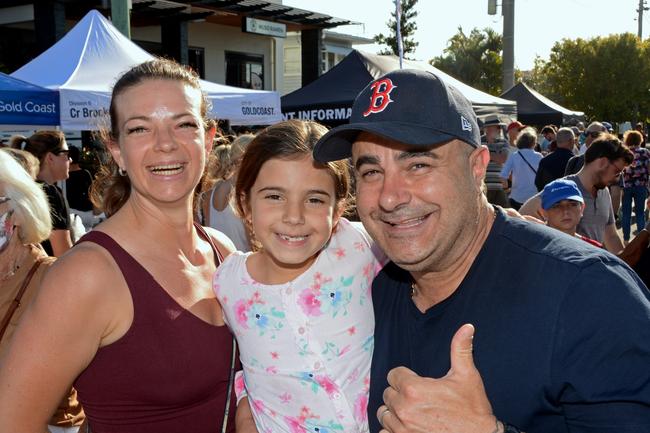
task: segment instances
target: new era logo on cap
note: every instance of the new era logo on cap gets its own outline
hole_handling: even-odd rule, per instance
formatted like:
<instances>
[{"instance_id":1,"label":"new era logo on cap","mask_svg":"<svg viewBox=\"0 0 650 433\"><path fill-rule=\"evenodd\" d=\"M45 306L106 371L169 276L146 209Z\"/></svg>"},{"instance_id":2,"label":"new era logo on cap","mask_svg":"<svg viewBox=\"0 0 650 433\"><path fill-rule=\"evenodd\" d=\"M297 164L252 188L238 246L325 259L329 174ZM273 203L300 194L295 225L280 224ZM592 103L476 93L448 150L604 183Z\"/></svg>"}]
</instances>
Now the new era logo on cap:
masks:
<instances>
[{"instance_id":1,"label":"new era logo on cap","mask_svg":"<svg viewBox=\"0 0 650 433\"><path fill-rule=\"evenodd\" d=\"M461 115L461 124L462 130L471 132L473 129L471 124L465 117Z\"/></svg>"},{"instance_id":2,"label":"new era logo on cap","mask_svg":"<svg viewBox=\"0 0 650 433\"><path fill-rule=\"evenodd\" d=\"M370 114L382 112L387 107L389 103L394 102L390 97L390 94L396 87L390 79L387 78L378 80L371 84L370 88L374 91L373 92L370 98L370 104L367 110L363 114L364 118L370 115Z\"/></svg>"}]
</instances>

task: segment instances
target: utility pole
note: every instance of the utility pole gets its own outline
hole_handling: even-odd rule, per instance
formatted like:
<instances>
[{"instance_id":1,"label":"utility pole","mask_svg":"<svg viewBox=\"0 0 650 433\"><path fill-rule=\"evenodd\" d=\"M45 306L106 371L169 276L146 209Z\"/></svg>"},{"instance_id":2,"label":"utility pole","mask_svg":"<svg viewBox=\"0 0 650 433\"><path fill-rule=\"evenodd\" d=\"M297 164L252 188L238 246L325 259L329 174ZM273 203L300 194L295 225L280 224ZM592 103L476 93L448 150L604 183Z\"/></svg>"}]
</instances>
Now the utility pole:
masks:
<instances>
[{"instance_id":1,"label":"utility pole","mask_svg":"<svg viewBox=\"0 0 650 433\"><path fill-rule=\"evenodd\" d=\"M504 92L514 86L514 26L515 4L515 0L502 0L503 30L503 47L502 70L503 77L502 86L502 91ZM645 0L639 0L643 2Z\"/></svg>"},{"instance_id":2,"label":"utility pole","mask_svg":"<svg viewBox=\"0 0 650 433\"><path fill-rule=\"evenodd\" d=\"M132 7L131 0L111 0L111 20L113 25L123 34L128 38L131 39L130 28L130 12Z\"/></svg>"},{"instance_id":3,"label":"utility pole","mask_svg":"<svg viewBox=\"0 0 650 433\"><path fill-rule=\"evenodd\" d=\"M637 10L638 16L637 20L638 22L638 35L639 39L642 39L643 17L643 13L644 11L648 11L650 9L646 5L646 1L644 0L639 0L639 5Z\"/></svg>"}]
</instances>

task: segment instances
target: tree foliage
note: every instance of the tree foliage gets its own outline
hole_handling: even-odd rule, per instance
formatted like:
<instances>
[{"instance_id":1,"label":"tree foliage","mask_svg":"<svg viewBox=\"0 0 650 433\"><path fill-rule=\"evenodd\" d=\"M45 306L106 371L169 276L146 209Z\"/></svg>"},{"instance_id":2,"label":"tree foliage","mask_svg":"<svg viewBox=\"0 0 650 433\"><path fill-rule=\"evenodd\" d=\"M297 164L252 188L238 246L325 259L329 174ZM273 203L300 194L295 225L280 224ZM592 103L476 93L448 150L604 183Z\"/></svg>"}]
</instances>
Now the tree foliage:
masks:
<instances>
[{"instance_id":1,"label":"tree foliage","mask_svg":"<svg viewBox=\"0 0 650 433\"><path fill-rule=\"evenodd\" d=\"M589 39L563 39L553 46L548 61L537 57L531 76L531 86L546 96L564 106L585 112L588 118L618 122L629 120L646 120L650 107L650 45L648 41L643 42L630 32Z\"/></svg>"},{"instance_id":2,"label":"tree foliage","mask_svg":"<svg viewBox=\"0 0 650 433\"><path fill-rule=\"evenodd\" d=\"M469 35L465 34L462 27L458 27L458 32L448 40L448 45L442 55L431 59L429 63L435 67L469 85L495 95L501 94L502 70L502 50L503 42L500 34L489 28L481 30L476 28L472 29Z\"/></svg>"},{"instance_id":3,"label":"tree foliage","mask_svg":"<svg viewBox=\"0 0 650 433\"><path fill-rule=\"evenodd\" d=\"M419 43L413 39L414 34L417 29L415 19L418 13L415 9L418 0L399 0L401 4L400 29L402 40L402 45L404 57L408 58L407 54L414 53ZM386 55L399 55L397 38L396 14L394 10L391 14L391 18L387 23L389 30L388 36L381 33L374 37L375 42L383 45L387 45L386 49L382 50L379 54Z\"/></svg>"}]
</instances>

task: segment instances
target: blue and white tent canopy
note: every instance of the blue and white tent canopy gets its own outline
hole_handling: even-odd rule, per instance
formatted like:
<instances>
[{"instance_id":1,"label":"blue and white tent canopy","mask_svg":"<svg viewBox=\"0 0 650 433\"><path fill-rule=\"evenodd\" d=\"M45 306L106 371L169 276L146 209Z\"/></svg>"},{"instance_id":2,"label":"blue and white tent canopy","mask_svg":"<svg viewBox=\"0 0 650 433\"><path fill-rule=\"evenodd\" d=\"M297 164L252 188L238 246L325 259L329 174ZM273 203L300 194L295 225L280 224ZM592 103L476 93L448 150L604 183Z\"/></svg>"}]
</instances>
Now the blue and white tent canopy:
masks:
<instances>
[{"instance_id":1,"label":"blue and white tent canopy","mask_svg":"<svg viewBox=\"0 0 650 433\"><path fill-rule=\"evenodd\" d=\"M58 42L33 60L14 72L11 76L60 92L61 128L65 130L94 130L105 125L112 87L120 76L134 66L155 58L124 36L98 11L92 10ZM271 124L281 120L280 99L278 92L244 89L201 80L201 87L212 103L211 116L220 119L229 119L233 125L258 125Z\"/></svg>"},{"instance_id":2,"label":"blue and white tent canopy","mask_svg":"<svg viewBox=\"0 0 650 433\"><path fill-rule=\"evenodd\" d=\"M4 74L0 72L0 123L6 130L6 126L54 126L59 124L59 99L58 92L31 84Z\"/></svg>"}]
</instances>

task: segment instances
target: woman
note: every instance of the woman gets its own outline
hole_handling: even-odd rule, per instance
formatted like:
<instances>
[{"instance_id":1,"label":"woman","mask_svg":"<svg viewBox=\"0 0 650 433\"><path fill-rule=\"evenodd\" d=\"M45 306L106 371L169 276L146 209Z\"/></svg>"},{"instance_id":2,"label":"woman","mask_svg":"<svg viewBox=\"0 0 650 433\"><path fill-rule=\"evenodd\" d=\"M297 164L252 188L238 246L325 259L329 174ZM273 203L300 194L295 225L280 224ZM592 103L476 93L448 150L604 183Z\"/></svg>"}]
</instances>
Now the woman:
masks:
<instances>
[{"instance_id":1,"label":"woman","mask_svg":"<svg viewBox=\"0 0 650 433\"><path fill-rule=\"evenodd\" d=\"M650 168L650 151L640 145L643 143L643 135L639 132L635 130L630 130L625 133L624 138L624 143L634 152L634 159L632 163L624 169L622 176L622 185L623 189L621 213L621 223L624 241L627 244L630 240L632 205L634 199L634 209L636 217L637 233L645 228L645 202L648 196L648 183Z\"/></svg>"},{"instance_id":2,"label":"woman","mask_svg":"<svg viewBox=\"0 0 650 433\"><path fill-rule=\"evenodd\" d=\"M210 190L205 193L202 208L204 218L203 224L219 230L232 240L237 250L246 252L251 250L250 241L245 227L240 216L235 211L231 202L236 180L236 175L242 156L247 145L252 141L255 136L251 134L245 134L236 138L230 145L226 144L218 146L213 153L208 168L208 175L216 179Z\"/></svg>"},{"instance_id":3,"label":"woman","mask_svg":"<svg viewBox=\"0 0 650 433\"><path fill-rule=\"evenodd\" d=\"M68 387L74 383L93 433L112 432L137 433L215 433L221 431L224 419L228 420L228 431L234 431L233 411L224 417L234 362L233 339L223 321L221 308L211 289L211 278L219 261L217 257L232 252L232 242L216 231L205 232L193 223L193 191L200 180L215 131L212 122L206 119L208 107L196 75L172 61L159 59L140 64L123 75L114 86L110 108L110 132L106 143L113 159L97 177L92 196L109 218L88 234L51 268L15 336L22 344L13 347L0 371L0 423L6 431L42 433L50 410ZM32 348L38 348L38 357L33 356Z\"/></svg>"},{"instance_id":4,"label":"woman","mask_svg":"<svg viewBox=\"0 0 650 433\"><path fill-rule=\"evenodd\" d=\"M0 288L0 359L5 354L17 325L21 319L26 307L32 300L45 273L56 260L52 257L48 257L38 243L48 238L51 230L51 222L46 196L26 170L17 161L30 161L14 149L2 149L0 153ZM60 402L58 408L47 424L51 433L73 433L83 421L84 415L76 397L76 392L73 388ZM14 344L20 345L20 340Z\"/></svg>"},{"instance_id":5,"label":"woman","mask_svg":"<svg viewBox=\"0 0 650 433\"><path fill-rule=\"evenodd\" d=\"M64 134L60 131L40 131L27 138L18 136L13 139L12 147L22 149L34 155L40 161L40 168L37 177L39 183L41 183L50 204L52 220L52 231L50 237L42 243L44 249L49 255L58 257L72 247L71 232L71 219L67 201L56 182L67 179L69 174L69 151Z\"/></svg>"},{"instance_id":6,"label":"woman","mask_svg":"<svg viewBox=\"0 0 650 433\"><path fill-rule=\"evenodd\" d=\"M537 189L535 185L535 179L542 155L534 150L537 139L537 135L534 128L528 127L522 130L517 137L516 141L517 151L509 155L509 156L501 171L500 175L505 187L507 184L507 179L512 175L512 186L509 199L511 207L517 210L531 197L537 193Z\"/></svg>"}]
</instances>

